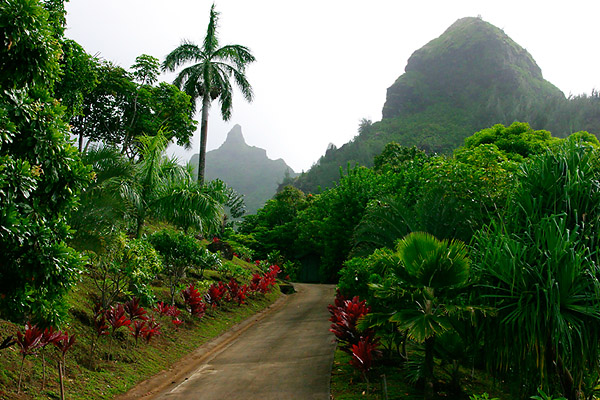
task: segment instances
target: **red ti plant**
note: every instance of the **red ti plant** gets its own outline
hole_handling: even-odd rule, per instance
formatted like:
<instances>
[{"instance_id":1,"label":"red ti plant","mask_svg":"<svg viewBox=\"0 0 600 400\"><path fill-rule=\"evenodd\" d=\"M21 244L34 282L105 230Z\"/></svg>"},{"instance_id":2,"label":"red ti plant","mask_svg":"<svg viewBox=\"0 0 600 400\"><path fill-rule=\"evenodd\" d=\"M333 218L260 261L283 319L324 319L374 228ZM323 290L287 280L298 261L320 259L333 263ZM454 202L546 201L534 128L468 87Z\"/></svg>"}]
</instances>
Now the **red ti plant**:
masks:
<instances>
[{"instance_id":1,"label":"red ti plant","mask_svg":"<svg viewBox=\"0 0 600 400\"><path fill-rule=\"evenodd\" d=\"M106 317L106 321L109 323L112 328L113 335L115 331L121 327L130 325L131 320L127 318L126 312L124 307L121 303L116 306L111 306L105 313Z\"/></svg>"},{"instance_id":2,"label":"red ti plant","mask_svg":"<svg viewBox=\"0 0 600 400\"><path fill-rule=\"evenodd\" d=\"M183 321L178 318L176 318L172 320L173 325L175 325L176 329L176 331L179 327L183 322Z\"/></svg>"},{"instance_id":3,"label":"red ti plant","mask_svg":"<svg viewBox=\"0 0 600 400\"><path fill-rule=\"evenodd\" d=\"M125 326L129 326L132 322L127 317L124 306L121 303L116 306L112 306L105 312L106 320L112 328L112 332L111 339L109 345L109 353L106 358L108 358L112 352L112 345L114 333L121 327Z\"/></svg>"},{"instance_id":4,"label":"red ti plant","mask_svg":"<svg viewBox=\"0 0 600 400\"><path fill-rule=\"evenodd\" d=\"M143 336L146 340L147 343L149 343L153 336L157 336L161 334L160 329L160 323L154 320L154 316L148 321L147 322L147 329L143 332Z\"/></svg>"},{"instance_id":5,"label":"red ti plant","mask_svg":"<svg viewBox=\"0 0 600 400\"><path fill-rule=\"evenodd\" d=\"M35 325L33 326L26 322L24 334L20 331L17 332L17 343L20 348L22 359L20 370L17 393L20 393L23 373L24 363L26 356L31 355L36 353L41 346L41 342L43 334L43 331Z\"/></svg>"},{"instance_id":6,"label":"red ti plant","mask_svg":"<svg viewBox=\"0 0 600 400\"><path fill-rule=\"evenodd\" d=\"M61 359L58 363L59 380L60 386L61 396L61 400L65 400L64 382L63 378L64 374L65 362L66 353L72 348L76 341L76 335L74 334L69 337L68 332L64 331L58 339L52 343L61 351Z\"/></svg>"},{"instance_id":7,"label":"red ti plant","mask_svg":"<svg viewBox=\"0 0 600 400\"><path fill-rule=\"evenodd\" d=\"M366 304L366 300L360 301L357 295L351 300L346 300L338 293L334 306L329 304L328 309L331 314L330 320L332 323L330 330L336 336L336 340L342 344L341 349L351 355L352 345L357 345L361 337L374 336L373 330L358 331L357 324L359 319L370 312L370 308Z\"/></svg>"},{"instance_id":8,"label":"red ti plant","mask_svg":"<svg viewBox=\"0 0 600 400\"><path fill-rule=\"evenodd\" d=\"M353 344L351 350L352 357L350 361L351 365L361 373L365 381L369 384L367 373L371 368L372 362L375 357L379 357L380 353L377 349L379 343L377 339L373 338L373 336L368 336L359 338L358 344Z\"/></svg>"},{"instance_id":9,"label":"red ti plant","mask_svg":"<svg viewBox=\"0 0 600 400\"><path fill-rule=\"evenodd\" d=\"M209 288L205 296L206 302L211 304L212 308L215 308L220 305L221 301L223 297L227 291L227 287L223 283L222 281L217 284L212 284Z\"/></svg>"},{"instance_id":10,"label":"red ti plant","mask_svg":"<svg viewBox=\"0 0 600 400\"><path fill-rule=\"evenodd\" d=\"M109 333L108 326L106 320L106 313L101 304L100 303L96 303L93 310L93 323L96 334L92 339L90 349L90 365L93 369L94 365L94 350L98 340L102 336L108 335Z\"/></svg>"},{"instance_id":11,"label":"red ti plant","mask_svg":"<svg viewBox=\"0 0 600 400\"><path fill-rule=\"evenodd\" d=\"M231 279L227 286L228 294L228 298L227 296L228 301L236 301L239 305L243 304L246 297L246 293L248 289L247 285L240 286L234 279Z\"/></svg>"},{"instance_id":12,"label":"red ti plant","mask_svg":"<svg viewBox=\"0 0 600 400\"><path fill-rule=\"evenodd\" d=\"M178 317L180 314L180 310L174 305L169 305L165 303L159 301L154 309L154 310L158 312L159 314L172 317Z\"/></svg>"},{"instance_id":13,"label":"red ti plant","mask_svg":"<svg viewBox=\"0 0 600 400\"><path fill-rule=\"evenodd\" d=\"M196 317L201 318L204 316L206 309L206 304L202 300L202 296L194 286L193 284L190 284L187 289L183 290L182 293L186 304L191 315L198 316Z\"/></svg>"},{"instance_id":14,"label":"red ti plant","mask_svg":"<svg viewBox=\"0 0 600 400\"><path fill-rule=\"evenodd\" d=\"M140 319L141 320L148 320L147 313L145 309L139 305L139 299L135 297L130 300L124 304L124 308L128 315L130 320L132 321Z\"/></svg>"},{"instance_id":15,"label":"red ti plant","mask_svg":"<svg viewBox=\"0 0 600 400\"><path fill-rule=\"evenodd\" d=\"M135 320L132 325L129 325L129 329L131 333L135 340L135 341L137 347L139 337L144 337L147 330L148 329L146 320Z\"/></svg>"},{"instance_id":16,"label":"red ti plant","mask_svg":"<svg viewBox=\"0 0 600 400\"><path fill-rule=\"evenodd\" d=\"M42 390L45 389L46 377L46 369L45 350L46 346L50 344L54 344L62 337L63 333L60 331L55 330L51 325L48 329L47 327L42 334L42 337L40 341L40 352L42 356L43 375L42 380Z\"/></svg>"},{"instance_id":17,"label":"red ti plant","mask_svg":"<svg viewBox=\"0 0 600 400\"><path fill-rule=\"evenodd\" d=\"M261 275L256 273L252 275L252 278L250 284L250 288L249 288L251 292L255 292L259 291L259 286L262 279Z\"/></svg>"}]
</instances>

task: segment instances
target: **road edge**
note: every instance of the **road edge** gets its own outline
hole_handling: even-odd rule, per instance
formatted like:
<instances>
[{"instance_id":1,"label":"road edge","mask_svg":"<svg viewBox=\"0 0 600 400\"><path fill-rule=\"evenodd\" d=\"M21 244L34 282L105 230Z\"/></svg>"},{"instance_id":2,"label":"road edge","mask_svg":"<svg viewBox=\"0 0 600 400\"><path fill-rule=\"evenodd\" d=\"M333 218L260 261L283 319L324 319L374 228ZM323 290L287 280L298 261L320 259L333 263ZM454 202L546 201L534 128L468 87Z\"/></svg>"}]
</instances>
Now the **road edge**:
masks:
<instances>
[{"instance_id":1,"label":"road edge","mask_svg":"<svg viewBox=\"0 0 600 400\"><path fill-rule=\"evenodd\" d=\"M203 344L191 353L185 356L173 364L168 369L164 370L149 378L139 383L124 394L119 395L114 398L116 400L128 400L143 399L150 400L178 385L184 381L206 361L222 350L249 328L270 314L282 308L292 295L283 294L273 303L264 309L233 326L227 331Z\"/></svg>"}]
</instances>

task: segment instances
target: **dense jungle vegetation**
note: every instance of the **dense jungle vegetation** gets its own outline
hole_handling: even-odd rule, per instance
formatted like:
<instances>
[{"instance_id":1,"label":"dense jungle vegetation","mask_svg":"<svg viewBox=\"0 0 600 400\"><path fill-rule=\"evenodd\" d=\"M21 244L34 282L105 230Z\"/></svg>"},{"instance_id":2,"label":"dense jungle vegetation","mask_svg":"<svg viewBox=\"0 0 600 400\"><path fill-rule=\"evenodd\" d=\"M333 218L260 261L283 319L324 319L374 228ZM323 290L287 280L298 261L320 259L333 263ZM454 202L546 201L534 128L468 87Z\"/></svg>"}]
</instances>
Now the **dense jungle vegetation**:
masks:
<instances>
[{"instance_id":1,"label":"dense jungle vegetation","mask_svg":"<svg viewBox=\"0 0 600 400\"><path fill-rule=\"evenodd\" d=\"M336 186L317 195L307 195L289 185L254 215L246 217L236 238L261 254L276 253L299 267L297 276L311 276L304 270L319 265L318 278L325 282L337 282L340 294L332 310L332 331L366 379L378 352L383 350L382 371L388 371L390 363L407 371L404 377L425 390L425 398L434 398L434 388L460 397L462 379L473 369L487 369L500 382L504 382L512 398L530 398L538 389L549 396L562 395L569 399L593 398L598 388L598 337L600 325L598 238L600 199L598 138L586 132L575 133L564 139L554 138L548 131L533 130L528 124L516 122L507 127L498 124L471 135L452 156L428 155L420 150L390 143L374 161L374 168L356 167L345 170ZM448 369L446 385L434 375L434 366Z\"/></svg>"},{"instance_id":2,"label":"dense jungle vegetation","mask_svg":"<svg viewBox=\"0 0 600 400\"><path fill-rule=\"evenodd\" d=\"M63 1L13 0L0 2L0 203L0 389L2 399L71 398L111 398L165 368L190 351L278 299L279 266L254 260L249 248L219 239L228 226L227 217L239 218L244 212L243 197L218 180L205 184L194 177L191 169L164 155L169 142L188 145L197 123L193 119L195 99L177 86L158 81L160 61L149 55L138 56L130 71L87 54L79 44L64 37L65 13ZM230 86L226 85L219 95L225 95Z\"/></svg>"},{"instance_id":3,"label":"dense jungle vegetation","mask_svg":"<svg viewBox=\"0 0 600 400\"><path fill-rule=\"evenodd\" d=\"M595 136L582 130L559 139L522 121L491 125L470 135L452 154L440 155L381 139L381 149L373 148L372 167L351 166L339 171L339 183L317 195L287 185L253 215L246 216L236 232L225 216L241 218L244 206L239 195L222 183L197 181L190 170L164 155L168 142L188 143L197 123L192 119L196 100L214 100L231 88L187 93L177 86L157 82L160 62L147 54L139 56L130 71L90 56L76 43L64 38L65 14L62 0L0 2L0 246L3 258L0 268L0 394L16 398L65 397L65 390L78 390L79 398L114 395L166 365L160 361L173 343L184 337L174 356L199 345L198 335L213 335L274 300L277 277L338 283L339 295L330 307L332 330L345 357L356 369L354 388L368 396L380 396L380 372L407 382L406 397L488 399L488 394L523 399L594 399L600 387L600 273L598 263L600 208L600 144ZM485 371L495 381L476 394L464 382ZM46 383L46 360L58 366L59 385ZM223 324L212 333L199 329L204 319ZM460 112L444 130L465 129ZM597 97L595 93L580 100L582 116ZM368 135L373 125L365 121L361 127ZM249 53L235 66L254 60ZM70 135L79 137L78 149Z\"/></svg>"}]
</instances>

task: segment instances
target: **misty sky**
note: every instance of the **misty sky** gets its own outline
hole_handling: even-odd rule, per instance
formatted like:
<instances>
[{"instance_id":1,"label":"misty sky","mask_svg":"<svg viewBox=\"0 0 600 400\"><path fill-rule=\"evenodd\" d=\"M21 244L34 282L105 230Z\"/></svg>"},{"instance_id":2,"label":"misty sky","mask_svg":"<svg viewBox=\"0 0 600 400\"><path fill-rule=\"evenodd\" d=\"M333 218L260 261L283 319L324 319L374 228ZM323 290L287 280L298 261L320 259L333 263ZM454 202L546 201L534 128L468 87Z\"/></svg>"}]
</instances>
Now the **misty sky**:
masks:
<instances>
[{"instance_id":1,"label":"misty sky","mask_svg":"<svg viewBox=\"0 0 600 400\"><path fill-rule=\"evenodd\" d=\"M240 124L248 144L266 149L270 159L282 158L297 172L308 169L325 151L330 142L339 147L355 137L360 119L380 120L387 89L403 73L407 60L413 52L440 35L457 19L469 16L478 16L504 30L511 38L530 52L542 70L544 77L568 95L586 93L600 86L597 20L600 3L596 1L571 1L567 2L494 0L453 1L347 0L216 0L216 9L221 13L219 23L220 44L240 44L249 47L257 59L246 72L255 91L255 101L249 104L236 92L232 117L227 123L221 120L218 104L214 102L209 123L208 150L220 147L232 125ZM139 54L149 54L161 60L185 38L200 44L204 36L212 1L196 0L69 0L67 7L67 36L77 41L90 53L128 68ZM185 162L192 155L172 146L171 151ZM200 137L197 133L192 147L196 153ZM162 80L171 82L174 75L163 75Z\"/></svg>"}]
</instances>

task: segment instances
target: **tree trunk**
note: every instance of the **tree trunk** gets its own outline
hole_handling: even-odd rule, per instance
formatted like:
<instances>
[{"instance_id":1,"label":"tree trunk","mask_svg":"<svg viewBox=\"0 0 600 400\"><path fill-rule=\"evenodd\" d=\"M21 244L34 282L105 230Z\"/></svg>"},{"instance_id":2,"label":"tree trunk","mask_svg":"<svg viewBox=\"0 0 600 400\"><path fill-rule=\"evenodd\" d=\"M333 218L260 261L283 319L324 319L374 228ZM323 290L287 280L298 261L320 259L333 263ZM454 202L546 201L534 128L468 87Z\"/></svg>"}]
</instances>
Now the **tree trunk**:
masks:
<instances>
[{"instance_id":1,"label":"tree trunk","mask_svg":"<svg viewBox=\"0 0 600 400\"><path fill-rule=\"evenodd\" d=\"M564 364L562 357L558 355L555 347L550 337L547 337L546 348L546 361L548 364L548 372L554 372L558 377L562 387L564 396L569 400L579 400L580 397L572 375L568 369Z\"/></svg>"},{"instance_id":2,"label":"tree trunk","mask_svg":"<svg viewBox=\"0 0 600 400\"><path fill-rule=\"evenodd\" d=\"M63 375L63 368L64 362L61 363L60 359L58 362L58 365L59 381L60 387L60 396L61 400L65 400L64 384Z\"/></svg>"},{"instance_id":3,"label":"tree trunk","mask_svg":"<svg viewBox=\"0 0 600 400\"><path fill-rule=\"evenodd\" d=\"M142 230L145 218L145 215L141 216L137 215L139 216L136 219L136 239L140 239L142 234Z\"/></svg>"},{"instance_id":4,"label":"tree trunk","mask_svg":"<svg viewBox=\"0 0 600 400\"><path fill-rule=\"evenodd\" d=\"M433 355L434 351L435 337L433 336L425 339L425 354L424 377L424 400L430 400L434 398L434 387L433 376L434 359Z\"/></svg>"},{"instance_id":5,"label":"tree trunk","mask_svg":"<svg viewBox=\"0 0 600 400\"><path fill-rule=\"evenodd\" d=\"M201 123L200 144L197 181L200 185L204 185L205 164L206 152L207 140L208 118L211 100L209 94L204 97L202 102Z\"/></svg>"}]
</instances>

